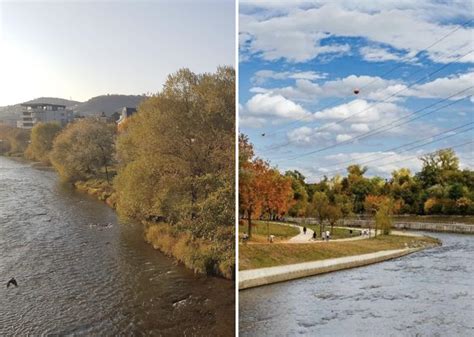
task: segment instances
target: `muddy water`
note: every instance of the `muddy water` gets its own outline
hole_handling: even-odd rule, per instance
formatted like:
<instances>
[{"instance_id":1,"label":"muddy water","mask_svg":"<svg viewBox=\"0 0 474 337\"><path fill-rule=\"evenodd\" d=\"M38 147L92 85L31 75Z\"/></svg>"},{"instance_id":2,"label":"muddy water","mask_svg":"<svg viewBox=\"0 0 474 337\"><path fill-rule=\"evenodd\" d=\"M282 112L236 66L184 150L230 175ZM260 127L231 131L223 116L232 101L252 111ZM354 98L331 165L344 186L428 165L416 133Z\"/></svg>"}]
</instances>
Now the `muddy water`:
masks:
<instances>
[{"instance_id":1,"label":"muddy water","mask_svg":"<svg viewBox=\"0 0 474 337\"><path fill-rule=\"evenodd\" d=\"M354 269L241 291L239 296L240 314L240 336L422 336L474 336L474 236L451 234L428 233L442 240L443 246L427 250L397 259L365 267Z\"/></svg>"},{"instance_id":2,"label":"muddy water","mask_svg":"<svg viewBox=\"0 0 474 337\"><path fill-rule=\"evenodd\" d=\"M120 336L234 336L234 287L232 282L216 278L197 276L144 243L142 231L139 225L119 222L114 212L104 204L59 183L54 172L35 169L28 164L0 157L0 284L0 332L0 336L55 335ZM4 286L11 277L15 277L19 284L18 288Z\"/></svg>"}]
</instances>

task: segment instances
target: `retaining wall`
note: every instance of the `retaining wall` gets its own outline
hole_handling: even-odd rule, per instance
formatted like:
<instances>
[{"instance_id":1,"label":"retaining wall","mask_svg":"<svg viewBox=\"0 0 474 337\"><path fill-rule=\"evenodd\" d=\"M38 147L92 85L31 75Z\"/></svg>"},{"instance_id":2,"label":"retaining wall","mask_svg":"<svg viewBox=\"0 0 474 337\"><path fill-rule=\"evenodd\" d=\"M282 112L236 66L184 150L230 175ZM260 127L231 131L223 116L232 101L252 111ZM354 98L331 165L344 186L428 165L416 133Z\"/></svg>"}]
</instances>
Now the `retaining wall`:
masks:
<instances>
[{"instance_id":1,"label":"retaining wall","mask_svg":"<svg viewBox=\"0 0 474 337\"><path fill-rule=\"evenodd\" d=\"M403 256L415 252L424 248L408 248L406 249L392 250L360 255L323 260L289 265L240 271L239 274L239 289L245 289L286 281L346 269L363 266Z\"/></svg>"}]
</instances>

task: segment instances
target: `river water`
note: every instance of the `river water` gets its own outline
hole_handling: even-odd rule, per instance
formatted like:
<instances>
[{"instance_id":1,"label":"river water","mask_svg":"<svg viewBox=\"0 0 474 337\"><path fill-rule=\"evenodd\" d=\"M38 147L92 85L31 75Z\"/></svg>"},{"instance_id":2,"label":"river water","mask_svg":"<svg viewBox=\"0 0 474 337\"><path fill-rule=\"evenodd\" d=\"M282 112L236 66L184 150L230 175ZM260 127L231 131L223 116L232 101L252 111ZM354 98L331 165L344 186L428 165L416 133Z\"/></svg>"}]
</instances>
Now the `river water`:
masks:
<instances>
[{"instance_id":1,"label":"river water","mask_svg":"<svg viewBox=\"0 0 474 337\"><path fill-rule=\"evenodd\" d=\"M425 336L433 337L474 336L474 236L451 234L425 233L443 240L443 246L426 250L397 259L364 267L317 276L241 291L239 297L240 315L239 324L240 336L336 336L340 337L371 336L379 337L392 336Z\"/></svg>"},{"instance_id":2,"label":"river water","mask_svg":"<svg viewBox=\"0 0 474 337\"><path fill-rule=\"evenodd\" d=\"M87 336L234 336L234 282L212 277L198 276L144 243L142 230L139 225L119 222L113 210L93 198L75 191L66 185L59 183L56 173L33 168L29 163L23 163L0 157L0 285L0 332L0 336L78 335ZM14 276L20 287L5 288L6 282Z\"/></svg>"}]
</instances>

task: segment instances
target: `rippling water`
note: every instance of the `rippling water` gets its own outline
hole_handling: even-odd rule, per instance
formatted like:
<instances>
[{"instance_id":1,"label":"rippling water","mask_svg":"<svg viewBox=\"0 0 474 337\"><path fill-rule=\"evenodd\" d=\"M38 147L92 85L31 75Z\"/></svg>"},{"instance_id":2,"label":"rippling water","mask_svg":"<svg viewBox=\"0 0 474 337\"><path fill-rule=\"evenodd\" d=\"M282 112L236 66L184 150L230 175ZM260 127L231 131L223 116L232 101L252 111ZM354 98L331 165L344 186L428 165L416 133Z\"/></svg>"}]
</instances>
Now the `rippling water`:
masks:
<instances>
[{"instance_id":1,"label":"rippling water","mask_svg":"<svg viewBox=\"0 0 474 337\"><path fill-rule=\"evenodd\" d=\"M4 282L0 289L0 336L53 335L141 336L234 336L234 283L221 279L195 275L144 243L141 226L124 223L120 224L114 212L105 205L58 182L55 172L37 170L28 165L0 157L0 283ZM18 288L4 286L11 277L15 277L19 284Z\"/></svg>"},{"instance_id":2,"label":"rippling water","mask_svg":"<svg viewBox=\"0 0 474 337\"><path fill-rule=\"evenodd\" d=\"M429 336L474 336L474 236L463 235L428 233L442 240L443 246L423 251L397 259L369 266L241 291L239 296L240 314L240 336Z\"/></svg>"}]
</instances>

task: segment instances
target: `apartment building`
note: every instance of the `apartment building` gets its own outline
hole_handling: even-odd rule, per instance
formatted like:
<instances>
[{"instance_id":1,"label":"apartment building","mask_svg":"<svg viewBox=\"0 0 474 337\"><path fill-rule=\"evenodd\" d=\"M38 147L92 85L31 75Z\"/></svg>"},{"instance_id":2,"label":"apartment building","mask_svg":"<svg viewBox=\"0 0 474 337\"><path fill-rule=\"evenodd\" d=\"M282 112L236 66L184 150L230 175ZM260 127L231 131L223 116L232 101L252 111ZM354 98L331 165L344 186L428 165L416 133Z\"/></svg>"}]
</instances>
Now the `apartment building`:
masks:
<instances>
[{"instance_id":1,"label":"apartment building","mask_svg":"<svg viewBox=\"0 0 474 337\"><path fill-rule=\"evenodd\" d=\"M17 127L22 128L28 129L33 127L37 123L57 122L63 126L70 122L72 122L74 118L73 112L71 110L67 110L66 106L46 103L27 103L22 105L24 108L21 119L17 123Z\"/></svg>"}]
</instances>

